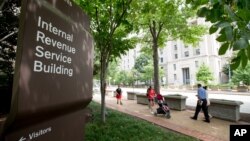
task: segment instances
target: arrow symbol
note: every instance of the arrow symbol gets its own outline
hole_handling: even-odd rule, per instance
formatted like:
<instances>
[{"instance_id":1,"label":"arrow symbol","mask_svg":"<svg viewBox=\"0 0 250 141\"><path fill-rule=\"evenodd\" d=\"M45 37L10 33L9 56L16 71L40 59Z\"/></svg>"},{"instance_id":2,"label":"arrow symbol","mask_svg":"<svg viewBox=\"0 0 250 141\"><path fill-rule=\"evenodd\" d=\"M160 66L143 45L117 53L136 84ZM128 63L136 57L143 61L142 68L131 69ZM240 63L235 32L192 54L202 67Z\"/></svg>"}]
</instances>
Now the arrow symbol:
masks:
<instances>
[{"instance_id":1,"label":"arrow symbol","mask_svg":"<svg viewBox=\"0 0 250 141\"><path fill-rule=\"evenodd\" d=\"M18 140L21 141L25 141L27 139L24 137L22 137Z\"/></svg>"}]
</instances>

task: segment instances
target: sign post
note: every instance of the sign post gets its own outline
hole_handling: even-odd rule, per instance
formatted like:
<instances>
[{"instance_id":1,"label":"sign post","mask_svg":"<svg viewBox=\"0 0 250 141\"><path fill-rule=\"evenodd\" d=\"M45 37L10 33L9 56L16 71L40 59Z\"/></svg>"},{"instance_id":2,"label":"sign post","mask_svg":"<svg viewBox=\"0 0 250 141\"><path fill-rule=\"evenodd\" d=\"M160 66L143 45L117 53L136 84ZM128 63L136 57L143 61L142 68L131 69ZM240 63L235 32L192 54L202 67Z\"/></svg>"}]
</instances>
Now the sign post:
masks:
<instances>
[{"instance_id":1,"label":"sign post","mask_svg":"<svg viewBox=\"0 0 250 141\"><path fill-rule=\"evenodd\" d=\"M15 71L11 111L6 121L4 129L5 141L21 141L30 140L43 141L47 140L74 141L83 140L84 136L84 126L89 112L86 108L92 98L93 46L93 42L89 27L89 20L82 10L70 0L22 0L21 15L19 29L17 56L15 67Z\"/></svg>"}]
</instances>

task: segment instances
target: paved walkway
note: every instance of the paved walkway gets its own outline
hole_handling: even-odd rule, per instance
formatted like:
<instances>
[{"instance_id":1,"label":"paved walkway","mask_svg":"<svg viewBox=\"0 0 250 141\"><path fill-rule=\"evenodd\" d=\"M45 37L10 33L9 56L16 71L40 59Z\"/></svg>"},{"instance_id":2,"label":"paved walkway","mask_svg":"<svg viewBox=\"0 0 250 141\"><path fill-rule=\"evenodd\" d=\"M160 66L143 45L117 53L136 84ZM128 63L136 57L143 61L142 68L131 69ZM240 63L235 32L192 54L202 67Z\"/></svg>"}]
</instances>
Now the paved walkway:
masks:
<instances>
[{"instance_id":1,"label":"paved walkway","mask_svg":"<svg viewBox=\"0 0 250 141\"><path fill-rule=\"evenodd\" d=\"M190 117L195 113L192 110L178 111L171 110L171 119L167 119L160 115L156 117L150 113L148 106L146 105L137 104L135 100L126 100L126 96L123 100L123 105L118 105L117 106L115 97L110 96L106 96L106 99L105 99L107 107L121 112L126 113L131 115L148 121L156 124L163 127L183 134L194 137L201 140L206 141L228 141L229 139L229 128L231 124L250 124L250 123L242 122L231 122L214 118L212 118L210 123L203 122L204 116L201 112L197 121L190 119ZM93 100L100 103L101 99L101 98L100 94L96 94L93 96ZM154 107L157 108L157 106Z\"/></svg>"}]
</instances>

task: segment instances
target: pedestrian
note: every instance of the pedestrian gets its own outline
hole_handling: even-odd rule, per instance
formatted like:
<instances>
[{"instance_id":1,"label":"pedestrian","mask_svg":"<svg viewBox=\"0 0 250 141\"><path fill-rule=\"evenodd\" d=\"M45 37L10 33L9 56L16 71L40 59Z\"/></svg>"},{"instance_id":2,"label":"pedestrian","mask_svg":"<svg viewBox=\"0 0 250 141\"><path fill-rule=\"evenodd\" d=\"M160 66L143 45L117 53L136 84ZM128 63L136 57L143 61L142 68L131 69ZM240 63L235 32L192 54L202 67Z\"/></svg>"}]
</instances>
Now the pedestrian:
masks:
<instances>
[{"instance_id":1,"label":"pedestrian","mask_svg":"<svg viewBox=\"0 0 250 141\"><path fill-rule=\"evenodd\" d=\"M152 113L153 109L152 109L154 105L154 99L156 95L154 89L153 90L152 86L148 86L150 87L147 89L147 95L146 93L148 100L148 104L149 108L151 111Z\"/></svg>"},{"instance_id":2,"label":"pedestrian","mask_svg":"<svg viewBox=\"0 0 250 141\"><path fill-rule=\"evenodd\" d=\"M209 112L210 101L208 96L207 87L208 86L203 86L203 88L204 88L206 92L207 105L207 109ZM208 111L209 118L212 118L212 116Z\"/></svg>"},{"instance_id":3,"label":"pedestrian","mask_svg":"<svg viewBox=\"0 0 250 141\"><path fill-rule=\"evenodd\" d=\"M156 94L157 103L160 104L158 103L162 104L166 101L165 100L163 96L159 93Z\"/></svg>"},{"instance_id":4,"label":"pedestrian","mask_svg":"<svg viewBox=\"0 0 250 141\"><path fill-rule=\"evenodd\" d=\"M197 94L198 98L196 108L195 113L193 117L191 117L191 119L196 120L197 120L198 116L199 113L201 109L202 109L202 110L204 114L205 118L204 122L205 122L209 123L210 121L208 113L207 103L206 90L201 86L203 85L199 84L197 85L198 89L197 91L198 95Z\"/></svg>"},{"instance_id":5,"label":"pedestrian","mask_svg":"<svg viewBox=\"0 0 250 141\"><path fill-rule=\"evenodd\" d=\"M121 102L122 94L122 88L121 90L120 85L118 85L118 88L116 90L116 94L117 104L123 105L122 104L122 100Z\"/></svg>"}]
</instances>

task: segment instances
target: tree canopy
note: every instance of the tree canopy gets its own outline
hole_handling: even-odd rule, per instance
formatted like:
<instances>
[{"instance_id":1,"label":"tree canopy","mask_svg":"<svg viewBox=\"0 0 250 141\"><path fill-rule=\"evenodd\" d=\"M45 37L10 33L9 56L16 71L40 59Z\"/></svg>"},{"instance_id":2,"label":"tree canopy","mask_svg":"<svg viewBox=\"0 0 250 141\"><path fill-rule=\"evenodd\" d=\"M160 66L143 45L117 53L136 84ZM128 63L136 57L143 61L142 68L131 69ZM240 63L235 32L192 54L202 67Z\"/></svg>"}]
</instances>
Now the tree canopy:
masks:
<instances>
[{"instance_id":1,"label":"tree canopy","mask_svg":"<svg viewBox=\"0 0 250 141\"><path fill-rule=\"evenodd\" d=\"M250 36L250 0L185 0L189 3L193 5L193 7L199 7L197 14L201 17L205 17L206 21L213 23L209 30L209 34L218 33L219 35L216 40L221 42L221 46L219 50L219 54L221 55L225 54L227 50L232 50L237 52L236 58L232 59L231 66L232 69L235 69L241 65L243 68L246 67L248 60L250 60L250 42L249 44Z\"/></svg>"},{"instance_id":2,"label":"tree canopy","mask_svg":"<svg viewBox=\"0 0 250 141\"><path fill-rule=\"evenodd\" d=\"M209 68L208 66L207 66L203 63L199 68L199 69L196 74L196 77L197 81L201 81L202 82L206 85L207 85L209 81L214 79L212 73Z\"/></svg>"},{"instance_id":3,"label":"tree canopy","mask_svg":"<svg viewBox=\"0 0 250 141\"><path fill-rule=\"evenodd\" d=\"M177 38L182 40L188 44L194 44L198 42L205 29L200 26L188 24L188 19L194 16L195 11L186 5L184 0L153 0L155 1L149 0L137 0L132 3L133 9L134 14L132 18L134 25L137 29L139 31L143 30L145 36L143 36L145 43L151 44L153 57L154 73L154 87L157 93L160 91L159 84L158 49L159 47L163 47L164 43L171 39L172 40Z\"/></svg>"},{"instance_id":4,"label":"tree canopy","mask_svg":"<svg viewBox=\"0 0 250 141\"><path fill-rule=\"evenodd\" d=\"M150 56L144 53L141 54L136 58L134 66L134 69L138 71L136 72L143 73L145 72L144 67L144 66L148 65L150 60Z\"/></svg>"},{"instance_id":5,"label":"tree canopy","mask_svg":"<svg viewBox=\"0 0 250 141\"><path fill-rule=\"evenodd\" d=\"M250 85L250 72L249 74L250 70L250 63L248 63L246 67L244 68L246 69L242 69L242 67L240 67L233 71L234 75L232 77L232 82L235 84L239 85L241 82L245 85Z\"/></svg>"}]
</instances>

